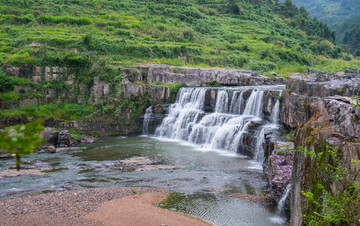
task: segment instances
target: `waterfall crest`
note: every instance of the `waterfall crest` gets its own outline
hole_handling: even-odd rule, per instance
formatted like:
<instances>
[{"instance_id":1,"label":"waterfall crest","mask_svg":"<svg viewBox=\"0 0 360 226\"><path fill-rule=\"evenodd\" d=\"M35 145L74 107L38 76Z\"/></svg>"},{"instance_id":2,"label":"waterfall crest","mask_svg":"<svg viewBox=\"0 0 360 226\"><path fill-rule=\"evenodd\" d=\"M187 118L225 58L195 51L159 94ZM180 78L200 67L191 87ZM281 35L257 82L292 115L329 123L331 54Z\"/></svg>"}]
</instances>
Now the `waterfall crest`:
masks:
<instances>
[{"instance_id":1,"label":"waterfall crest","mask_svg":"<svg viewBox=\"0 0 360 226\"><path fill-rule=\"evenodd\" d=\"M209 98L210 98L206 91L212 88L181 88L178 93L176 102L170 106L168 115L163 121L161 125L156 128L155 136L178 140L186 141L198 145L202 148L209 149L218 149L230 151L236 153L243 149L250 144L245 144L249 139L250 126L257 123L263 123L263 106L264 90L256 88L252 88L230 91L226 89L216 89L216 99L212 97L215 104L212 111L208 112L204 110ZM253 136L257 136L256 140L254 158L258 161L262 162L264 160L262 146L264 138L265 129L260 130ZM244 94L247 90L249 95L246 101ZM257 139L262 137L263 139Z\"/></svg>"}]
</instances>

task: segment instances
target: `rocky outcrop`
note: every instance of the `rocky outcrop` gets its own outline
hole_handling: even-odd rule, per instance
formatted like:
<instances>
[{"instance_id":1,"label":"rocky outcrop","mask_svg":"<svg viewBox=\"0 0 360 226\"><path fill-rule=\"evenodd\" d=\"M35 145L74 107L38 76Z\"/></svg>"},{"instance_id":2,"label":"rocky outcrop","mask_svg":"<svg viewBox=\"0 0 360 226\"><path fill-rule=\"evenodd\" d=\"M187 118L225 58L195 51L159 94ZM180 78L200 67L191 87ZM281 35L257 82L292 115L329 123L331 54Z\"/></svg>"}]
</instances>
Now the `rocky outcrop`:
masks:
<instances>
[{"instance_id":1,"label":"rocky outcrop","mask_svg":"<svg viewBox=\"0 0 360 226\"><path fill-rule=\"evenodd\" d=\"M37 84L44 81L51 81L55 80L59 81L61 80L71 84L73 83L74 75L69 68L63 67L40 67L32 65L16 66L9 65L5 64L1 65L1 66L5 73L10 76L22 77L30 79L33 83Z\"/></svg>"},{"instance_id":2,"label":"rocky outcrop","mask_svg":"<svg viewBox=\"0 0 360 226\"><path fill-rule=\"evenodd\" d=\"M260 75L256 72L245 70L215 69L194 68L188 67L177 67L166 65L148 65L146 66L141 66L125 69L123 72L131 82L142 81L152 84L151 83L159 82L165 84L181 83L185 86L194 87L205 86L209 83L215 81L223 85L236 86L263 85L286 84L286 79L279 77L272 78Z\"/></svg>"},{"instance_id":3,"label":"rocky outcrop","mask_svg":"<svg viewBox=\"0 0 360 226\"><path fill-rule=\"evenodd\" d=\"M293 157L294 153L290 151L294 149L294 142L275 142L274 149L270 155L267 160L268 164L267 177L271 189L271 193L272 197L276 198L280 198L287 186L291 180L291 174L293 161Z\"/></svg>"},{"instance_id":4,"label":"rocky outcrop","mask_svg":"<svg viewBox=\"0 0 360 226\"><path fill-rule=\"evenodd\" d=\"M341 166L347 168L350 172L355 170L358 166L351 164L351 160L356 161L360 159L360 107L355 107L351 104L352 100L349 96L360 96L360 84L357 78L347 79L336 79L318 82L317 79L290 79L282 96L282 105L280 114L280 118L283 123L290 128L296 129L295 140L295 146L301 146L314 153L318 153L327 149L326 145L336 147L338 153L342 153L341 160ZM300 151L295 153L293 162L291 182L291 225L302 225L303 221L302 214L308 214L301 191L310 191L314 192L316 186L312 186L323 176L319 175L315 157ZM332 181L328 181L326 185L330 190L339 189L338 184Z\"/></svg>"},{"instance_id":5,"label":"rocky outcrop","mask_svg":"<svg viewBox=\"0 0 360 226\"><path fill-rule=\"evenodd\" d=\"M49 153L53 153L57 152L56 147L62 148L67 147L74 147L78 146L78 145L77 141L73 138L67 130L58 131L49 127L46 127L40 134L40 138L44 139L46 142L41 146L40 153L49 152Z\"/></svg>"}]
</instances>

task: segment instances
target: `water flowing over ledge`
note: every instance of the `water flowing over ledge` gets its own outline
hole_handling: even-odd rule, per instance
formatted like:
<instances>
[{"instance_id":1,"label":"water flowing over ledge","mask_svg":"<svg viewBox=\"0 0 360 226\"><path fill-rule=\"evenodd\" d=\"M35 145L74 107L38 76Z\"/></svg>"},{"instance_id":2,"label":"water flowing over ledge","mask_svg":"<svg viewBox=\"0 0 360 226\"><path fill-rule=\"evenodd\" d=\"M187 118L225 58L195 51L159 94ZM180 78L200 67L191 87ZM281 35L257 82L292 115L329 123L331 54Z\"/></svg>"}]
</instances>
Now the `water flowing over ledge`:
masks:
<instances>
[{"instance_id":1,"label":"water flowing over ledge","mask_svg":"<svg viewBox=\"0 0 360 226\"><path fill-rule=\"evenodd\" d=\"M264 151L262 145L266 132L280 128L277 124L279 120L279 100L275 98L280 95L284 86L251 86L249 87L225 87L215 88L211 87L203 88L181 88L178 93L175 103L170 106L168 114L163 120L161 124L152 132L149 126L153 112L151 107L148 108L144 117L144 126L143 130L144 134L151 135L158 137L181 141L196 145L205 150L225 150L230 153L238 153L249 156L253 158L261 164L264 160Z\"/></svg>"}]
</instances>

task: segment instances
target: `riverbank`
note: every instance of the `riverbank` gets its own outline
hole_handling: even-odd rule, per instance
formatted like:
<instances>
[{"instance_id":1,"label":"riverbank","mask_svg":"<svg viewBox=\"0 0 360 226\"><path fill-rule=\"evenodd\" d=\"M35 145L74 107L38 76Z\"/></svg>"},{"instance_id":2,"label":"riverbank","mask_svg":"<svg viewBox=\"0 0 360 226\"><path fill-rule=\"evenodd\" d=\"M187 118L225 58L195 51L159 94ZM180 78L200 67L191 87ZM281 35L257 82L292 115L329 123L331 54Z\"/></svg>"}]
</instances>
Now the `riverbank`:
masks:
<instances>
[{"instance_id":1,"label":"riverbank","mask_svg":"<svg viewBox=\"0 0 360 226\"><path fill-rule=\"evenodd\" d=\"M164 199L170 191L158 188L143 188L139 187L135 188L125 187L111 187L109 188L93 188L81 190L64 191L45 194L23 196L19 198L0 200L0 215L1 221L0 225L102 225L158 225L162 224L167 225L210 225L200 219L187 215L160 208L153 205Z\"/></svg>"}]
</instances>

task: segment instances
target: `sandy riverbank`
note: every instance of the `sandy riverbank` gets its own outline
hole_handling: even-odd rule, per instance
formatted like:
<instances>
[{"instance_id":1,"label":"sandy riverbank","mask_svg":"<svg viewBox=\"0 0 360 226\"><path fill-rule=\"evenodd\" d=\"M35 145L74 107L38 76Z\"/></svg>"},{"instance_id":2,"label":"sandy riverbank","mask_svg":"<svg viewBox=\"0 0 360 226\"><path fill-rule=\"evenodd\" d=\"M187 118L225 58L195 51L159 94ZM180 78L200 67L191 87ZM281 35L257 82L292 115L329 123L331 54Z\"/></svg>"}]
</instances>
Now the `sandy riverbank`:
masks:
<instances>
[{"instance_id":1,"label":"sandy riverbank","mask_svg":"<svg viewBox=\"0 0 360 226\"><path fill-rule=\"evenodd\" d=\"M139 188L113 187L111 188L94 188L81 190L65 191L36 195L20 197L20 198L0 200L0 225L116 225L120 226L123 225L140 226L149 225L153 226L162 224L174 226L181 225L191 225L208 226L209 224L197 218L154 206L154 204L159 202L166 197L169 191L157 188Z\"/></svg>"}]
</instances>

